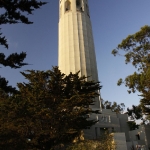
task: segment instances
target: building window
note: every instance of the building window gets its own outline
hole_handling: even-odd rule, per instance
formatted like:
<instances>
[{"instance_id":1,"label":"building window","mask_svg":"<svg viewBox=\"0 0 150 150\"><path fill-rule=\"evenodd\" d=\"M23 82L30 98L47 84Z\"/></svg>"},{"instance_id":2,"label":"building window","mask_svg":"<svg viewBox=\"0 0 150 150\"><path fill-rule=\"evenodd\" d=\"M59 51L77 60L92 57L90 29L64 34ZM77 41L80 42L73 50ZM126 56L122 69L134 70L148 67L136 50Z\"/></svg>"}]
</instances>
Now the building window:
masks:
<instances>
[{"instance_id":1,"label":"building window","mask_svg":"<svg viewBox=\"0 0 150 150\"><path fill-rule=\"evenodd\" d=\"M81 0L76 0L76 9L79 11L83 11L83 1Z\"/></svg>"},{"instance_id":2,"label":"building window","mask_svg":"<svg viewBox=\"0 0 150 150\"><path fill-rule=\"evenodd\" d=\"M71 10L71 2L68 0L65 2L65 11L67 11Z\"/></svg>"},{"instance_id":3,"label":"building window","mask_svg":"<svg viewBox=\"0 0 150 150\"><path fill-rule=\"evenodd\" d=\"M138 133L136 136L136 140L140 140L140 135Z\"/></svg>"},{"instance_id":4,"label":"building window","mask_svg":"<svg viewBox=\"0 0 150 150\"><path fill-rule=\"evenodd\" d=\"M100 135L101 135L105 134L109 132L108 128L100 128Z\"/></svg>"},{"instance_id":5,"label":"building window","mask_svg":"<svg viewBox=\"0 0 150 150\"><path fill-rule=\"evenodd\" d=\"M114 127L112 127L112 131L110 132L114 133L115 132Z\"/></svg>"},{"instance_id":6,"label":"building window","mask_svg":"<svg viewBox=\"0 0 150 150\"><path fill-rule=\"evenodd\" d=\"M95 134L97 140L98 135L98 131L96 126L95 129Z\"/></svg>"}]
</instances>

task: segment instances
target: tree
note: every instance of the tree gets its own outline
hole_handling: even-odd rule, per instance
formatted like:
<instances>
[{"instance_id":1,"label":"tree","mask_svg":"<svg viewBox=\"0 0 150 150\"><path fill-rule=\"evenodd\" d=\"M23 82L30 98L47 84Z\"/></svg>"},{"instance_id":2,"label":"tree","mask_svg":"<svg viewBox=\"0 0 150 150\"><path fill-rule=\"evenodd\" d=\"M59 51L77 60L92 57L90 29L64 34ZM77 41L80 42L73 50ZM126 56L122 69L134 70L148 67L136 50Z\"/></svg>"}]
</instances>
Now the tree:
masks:
<instances>
[{"instance_id":1,"label":"tree","mask_svg":"<svg viewBox=\"0 0 150 150\"><path fill-rule=\"evenodd\" d=\"M137 122L134 121L128 121L127 123L129 127L130 131L138 129L139 125L135 123Z\"/></svg>"},{"instance_id":2,"label":"tree","mask_svg":"<svg viewBox=\"0 0 150 150\"><path fill-rule=\"evenodd\" d=\"M16 93L17 92L16 88L13 87L8 85L8 81L4 78L3 79L0 75L0 89L3 89L4 92L8 94Z\"/></svg>"},{"instance_id":3,"label":"tree","mask_svg":"<svg viewBox=\"0 0 150 150\"><path fill-rule=\"evenodd\" d=\"M0 7L2 10L0 16L0 25L11 24L15 24L22 23L27 24L31 24L34 22L29 21L27 16L24 14L30 15L34 13L32 12L36 9L38 9L43 5L47 3L45 2L39 2L36 0L1 0L0 3ZM23 52L19 54L17 53L13 53L6 57L4 53L0 53L0 65L4 66L4 67L8 66L15 69L21 67L28 64L23 62L26 57L26 53L24 52ZM0 44L4 46L8 49L8 45L6 37L2 35L2 32L0 32ZM4 84L4 78L0 77L0 83L3 82ZM10 92L12 92L14 88L11 89L11 86L9 86ZM7 84L5 84L6 89L3 90L8 90ZM3 87L5 86L1 87L0 85L0 88L5 88ZM7 82L6 79L5 81ZM1 27L0 29L1 31Z\"/></svg>"},{"instance_id":4,"label":"tree","mask_svg":"<svg viewBox=\"0 0 150 150\"><path fill-rule=\"evenodd\" d=\"M135 121L139 119L143 119L142 110L140 105L137 106L133 105L132 104L132 108L127 108L127 113L130 118L130 119Z\"/></svg>"},{"instance_id":5,"label":"tree","mask_svg":"<svg viewBox=\"0 0 150 150\"><path fill-rule=\"evenodd\" d=\"M120 114L121 112L122 114L125 108L125 104L123 103L117 104L117 102L112 102L114 103L111 102L102 100L102 108L105 109L111 109L112 111L117 113L118 114L119 113Z\"/></svg>"},{"instance_id":6,"label":"tree","mask_svg":"<svg viewBox=\"0 0 150 150\"><path fill-rule=\"evenodd\" d=\"M0 119L1 126L0 127L0 149L10 149L20 150L20 146L22 146L22 149L40 149L40 150L44 149L48 150L54 146L62 143L64 144L72 141L76 138L81 136L82 130L88 128L98 121L87 119L87 114L92 113L99 113L98 111L94 111L89 108L89 105L92 105L95 97L99 96L98 91L101 87L98 82L86 81L87 77L79 77L79 71L75 74L70 73L69 75L62 74L58 67L54 67L51 71L40 71L28 70L27 73L23 72L22 71L22 75L27 79L28 79L28 83L18 83L18 93L13 95L14 96L5 97L5 99L0 101L0 116L2 116Z\"/></svg>"},{"instance_id":7,"label":"tree","mask_svg":"<svg viewBox=\"0 0 150 150\"><path fill-rule=\"evenodd\" d=\"M29 16L29 14L33 14L33 12L35 9L39 9L42 5L46 4L46 2L39 2L36 0L6 0L4 1L0 1L0 8L4 10L2 14L0 16L0 25L7 24L15 24L22 23L27 24L31 24L34 22L29 21L25 14L26 12ZM17 54L17 53L12 54L5 59L5 55L2 53L0 53L0 64L4 66L9 66L12 68L19 68L24 65L26 65L26 63L23 63L24 58L26 57L26 53L22 52L21 54ZM8 45L7 40L5 36L2 36L2 33L0 33L0 44L8 48Z\"/></svg>"},{"instance_id":8,"label":"tree","mask_svg":"<svg viewBox=\"0 0 150 150\"><path fill-rule=\"evenodd\" d=\"M127 108L127 110L126 115L127 113L130 119L128 122L127 122L130 129L131 130L132 130L138 129L139 125L135 122L140 119L142 120L142 124L145 124L145 120L146 121L144 117L143 116L141 107L139 104L138 106L132 105L132 108Z\"/></svg>"},{"instance_id":9,"label":"tree","mask_svg":"<svg viewBox=\"0 0 150 150\"><path fill-rule=\"evenodd\" d=\"M120 55L119 51L122 50L126 53L124 55L125 59L125 63L127 64L131 62L133 66L138 70L132 74L126 77L124 81L122 80L124 79L119 79L118 84L119 85L121 85L123 83L129 88L128 92L130 93L133 92L133 93L137 91L140 92L142 97L143 97L140 102L140 105L142 109L143 114L147 115L148 118L150 115L150 26L143 26L140 31L132 35L130 35L119 44L117 48L112 51L112 53L115 57L117 54Z\"/></svg>"}]
</instances>

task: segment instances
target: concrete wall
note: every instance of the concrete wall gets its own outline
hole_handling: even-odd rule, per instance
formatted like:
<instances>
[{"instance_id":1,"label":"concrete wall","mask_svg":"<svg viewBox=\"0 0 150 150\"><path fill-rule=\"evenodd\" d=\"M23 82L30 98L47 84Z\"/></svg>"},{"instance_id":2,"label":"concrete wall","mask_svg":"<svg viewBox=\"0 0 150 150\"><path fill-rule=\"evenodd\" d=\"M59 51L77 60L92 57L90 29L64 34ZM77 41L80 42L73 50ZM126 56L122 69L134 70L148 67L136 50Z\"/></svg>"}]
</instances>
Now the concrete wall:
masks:
<instances>
[{"instance_id":1,"label":"concrete wall","mask_svg":"<svg viewBox=\"0 0 150 150\"><path fill-rule=\"evenodd\" d=\"M145 129L146 140L145 138L145 141L148 149L149 148L150 150L150 125L144 125Z\"/></svg>"},{"instance_id":2,"label":"concrete wall","mask_svg":"<svg viewBox=\"0 0 150 150\"><path fill-rule=\"evenodd\" d=\"M117 115L119 119L120 124L120 128L121 132L125 132L126 138L127 143L130 139L129 136L129 127L127 123L128 119L128 115L126 114L117 114Z\"/></svg>"},{"instance_id":3,"label":"concrete wall","mask_svg":"<svg viewBox=\"0 0 150 150\"><path fill-rule=\"evenodd\" d=\"M138 145L142 145L140 146L145 145L145 149L148 150L149 150L148 147L149 147L149 143L150 139L149 140L150 135L149 137L150 131L150 126L144 125L142 125L138 127L140 128L132 131L129 131L130 139L130 141L138 143L136 144ZM137 138L137 136L138 134L140 139Z\"/></svg>"},{"instance_id":4,"label":"concrete wall","mask_svg":"<svg viewBox=\"0 0 150 150\"><path fill-rule=\"evenodd\" d=\"M120 126L119 117L118 119L116 113L113 112L109 109L104 109L106 110L102 110L102 114L92 114L88 115L91 117L89 119L93 120L97 120L99 121L88 130L85 130L85 138L95 139L99 137L102 134L100 130L105 128L106 129L110 132L108 133L116 132L120 132Z\"/></svg>"},{"instance_id":5,"label":"concrete wall","mask_svg":"<svg viewBox=\"0 0 150 150\"><path fill-rule=\"evenodd\" d=\"M134 130L130 131L129 130L130 137L130 141L140 141L140 140L144 141L146 137L145 136L145 130L144 126L140 126L139 129ZM139 138L141 139L138 139L137 135L139 135ZM144 143L143 142L143 144L144 144Z\"/></svg>"},{"instance_id":6,"label":"concrete wall","mask_svg":"<svg viewBox=\"0 0 150 150\"><path fill-rule=\"evenodd\" d=\"M126 140L125 133L114 133L113 136L114 136L114 140L116 144L116 150L127 150Z\"/></svg>"}]
</instances>

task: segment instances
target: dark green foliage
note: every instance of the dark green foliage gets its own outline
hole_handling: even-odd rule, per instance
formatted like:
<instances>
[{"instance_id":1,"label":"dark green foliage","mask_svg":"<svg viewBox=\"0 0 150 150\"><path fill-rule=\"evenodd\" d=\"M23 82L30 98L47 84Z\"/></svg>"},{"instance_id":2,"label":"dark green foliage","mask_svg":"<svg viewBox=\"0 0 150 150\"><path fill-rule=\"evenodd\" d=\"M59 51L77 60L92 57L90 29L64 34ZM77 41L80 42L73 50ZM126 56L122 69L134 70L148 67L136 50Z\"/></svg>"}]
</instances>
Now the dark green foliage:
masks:
<instances>
[{"instance_id":1,"label":"dark green foliage","mask_svg":"<svg viewBox=\"0 0 150 150\"><path fill-rule=\"evenodd\" d=\"M6 39L4 35L3 37L1 32L0 35L0 44L3 45L8 49L7 39ZM0 28L0 30L1 30L1 29Z\"/></svg>"},{"instance_id":2,"label":"dark green foliage","mask_svg":"<svg viewBox=\"0 0 150 150\"><path fill-rule=\"evenodd\" d=\"M125 53L124 55L125 59L125 63L132 63L132 64L136 69L137 67L137 71L133 73L133 74L126 77L124 81L121 78L118 82L118 85L121 85L123 83L129 88L128 92L130 93L133 92L133 93L137 91L142 93L143 94L139 95L143 97L140 102L140 105L142 109L143 114L147 115L147 118L150 114L150 26L145 25L147 26L142 27L140 31L132 35L130 35L119 44L117 48L112 51L112 53L115 57L118 53L120 56L119 51L123 50Z\"/></svg>"},{"instance_id":3,"label":"dark green foliage","mask_svg":"<svg viewBox=\"0 0 150 150\"><path fill-rule=\"evenodd\" d=\"M131 62L133 66L138 67L139 70L143 68L145 65L143 63L147 62L149 57L148 57L150 46L150 26L143 26L140 31L132 35L129 35L126 39L122 40L121 44L119 44L117 48L112 51L112 53L115 57L118 54L120 50L124 50L125 54L124 55L126 59L125 60L126 63L130 63Z\"/></svg>"},{"instance_id":4,"label":"dark green foliage","mask_svg":"<svg viewBox=\"0 0 150 150\"><path fill-rule=\"evenodd\" d=\"M142 120L142 123L140 124L145 124L146 120L143 116L142 109L141 105L135 106L136 105L132 105L132 108L127 108L127 112L126 112L128 115L131 121L129 121L127 122L131 131L132 130L138 129L138 126L140 125L136 124L136 120L140 120L138 119Z\"/></svg>"},{"instance_id":5,"label":"dark green foliage","mask_svg":"<svg viewBox=\"0 0 150 150\"><path fill-rule=\"evenodd\" d=\"M34 22L29 21L27 15L32 14L34 10L38 9L43 5L47 3L35 0L1 0L0 3L1 12L0 17L0 25L11 24L15 24L22 23L27 24L31 24ZM4 67L8 66L15 69L21 67L28 64L23 62L26 57L26 53L24 52L23 52L19 54L17 53L13 53L6 57L4 53L0 53L0 65L4 66ZM5 79L0 77L0 88L1 88L5 91L6 91L10 90L10 94L13 90L14 92L14 88L11 88L11 86L7 86L7 84L4 85L6 86L1 86ZM6 47L8 50L8 45L6 37L2 35L1 31L0 33L0 45L2 45ZM0 29L1 30L1 27Z\"/></svg>"},{"instance_id":6,"label":"dark green foliage","mask_svg":"<svg viewBox=\"0 0 150 150\"><path fill-rule=\"evenodd\" d=\"M39 3L37 0L1 0L0 3L0 8L4 10L5 11L1 11L3 12L0 16L0 25L5 24L14 24L21 23L30 24L34 23L30 21L29 22L28 17L26 17L25 13L27 13L27 15L32 14L35 9L38 9L43 5L47 3L43 2L40 1ZM0 33L1 37L0 35L0 44L6 46L4 47L8 48L8 46L6 38L3 35L2 37L2 33Z\"/></svg>"},{"instance_id":7,"label":"dark green foliage","mask_svg":"<svg viewBox=\"0 0 150 150\"><path fill-rule=\"evenodd\" d=\"M129 119L136 121L134 120L142 119L143 115L142 114L142 109L140 105L136 106L134 105L133 104L131 109L127 108L127 112L129 117L131 118Z\"/></svg>"},{"instance_id":8,"label":"dark green foliage","mask_svg":"<svg viewBox=\"0 0 150 150\"><path fill-rule=\"evenodd\" d=\"M138 129L139 125L137 125L135 121L128 121L127 123L129 127L130 131Z\"/></svg>"},{"instance_id":9,"label":"dark green foliage","mask_svg":"<svg viewBox=\"0 0 150 150\"><path fill-rule=\"evenodd\" d=\"M8 85L8 81L6 81L6 79L1 77L0 75L0 89L3 89L4 92L8 94L10 94L17 93L17 92L16 88L12 88L14 87Z\"/></svg>"},{"instance_id":10,"label":"dark green foliage","mask_svg":"<svg viewBox=\"0 0 150 150\"><path fill-rule=\"evenodd\" d=\"M112 102L114 103L111 102L102 100L102 108L105 109L110 109L114 112L119 113L123 113L123 112L125 108L125 104L123 103L117 104L117 102Z\"/></svg>"},{"instance_id":11,"label":"dark green foliage","mask_svg":"<svg viewBox=\"0 0 150 150\"><path fill-rule=\"evenodd\" d=\"M36 0L3 0L5 1L0 1L0 8L4 10L2 12L0 15L0 25L7 24L13 24L22 23L27 24L31 24L34 22L29 21L25 14L26 13L28 14L26 15L33 14L34 9L38 9L43 5L47 3L43 2L39 2ZM4 66L9 66L12 68L19 68L24 65L28 65L26 63L22 63L23 61L26 57L26 53L24 52L23 52L19 54L16 53L12 54L5 59L6 55L5 57L4 53L0 53L0 64ZM2 36L2 33L0 33L0 44L6 46L4 47L8 48L8 45L7 40L5 36Z\"/></svg>"},{"instance_id":12,"label":"dark green foliage","mask_svg":"<svg viewBox=\"0 0 150 150\"><path fill-rule=\"evenodd\" d=\"M23 52L19 54L15 53L14 53L10 55L5 59L5 55L2 53L0 53L0 64L6 67L7 66L8 66L15 69L20 68L25 65L27 65L27 63L23 63L24 58L26 57L26 53Z\"/></svg>"},{"instance_id":13,"label":"dark green foliage","mask_svg":"<svg viewBox=\"0 0 150 150\"><path fill-rule=\"evenodd\" d=\"M19 89L17 94L7 98L7 100L2 100L0 107L0 116L2 116L0 119L2 126L0 126L0 133L2 140L0 140L0 149L5 148L19 150L19 146L22 145L22 149L33 149L40 150L44 149L49 150L53 146L58 145L62 143L65 144L71 142L76 138L81 136L82 130L88 128L97 122L94 120L87 120L86 115L90 113L98 113L98 111L92 111L89 107L89 105L92 105L96 96L100 95L96 92L101 88L98 82L86 81L87 77L79 77L78 74L80 73L73 74L71 73L67 76L60 71L58 67L54 67L52 71L35 71L33 70L21 73L29 82L27 83L19 83L18 86ZM16 137L20 138L16 142Z\"/></svg>"},{"instance_id":14,"label":"dark green foliage","mask_svg":"<svg viewBox=\"0 0 150 150\"><path fill-rule=\"evenodd\" d=\"M146 92L146 94L144 93L143 97L140 101L142 109L143 114L145 114L147 116L146 119L150 120L150 94L149 96L150 92Z\"/></svg>"}]
</instances>

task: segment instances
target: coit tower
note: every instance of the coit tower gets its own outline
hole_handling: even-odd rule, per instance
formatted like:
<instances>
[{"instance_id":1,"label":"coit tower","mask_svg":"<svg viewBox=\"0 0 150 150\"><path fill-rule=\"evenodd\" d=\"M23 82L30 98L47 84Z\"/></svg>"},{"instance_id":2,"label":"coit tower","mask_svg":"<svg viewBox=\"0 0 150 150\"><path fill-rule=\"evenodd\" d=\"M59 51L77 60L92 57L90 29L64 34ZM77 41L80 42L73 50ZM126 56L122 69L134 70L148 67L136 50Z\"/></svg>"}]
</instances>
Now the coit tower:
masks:
<instances>
[{"instance_id":1,"label":"coit tower","mask_svg":"<svg viewBox=\"0 0 150 150\"><path fill-rule=\"evenodd\" d=\"M80 76L91 76L87 79L90 80L98 81L98 77L96 60L94 44L92 30L89 11L88 0L60 0L59 3L59 41L58 64L59 68L63 73L68 74L71 72L74 73L80 71ZM100 107L99 101L97 99L93 107L98 108Z\"/></svg>"}]
</instances>

